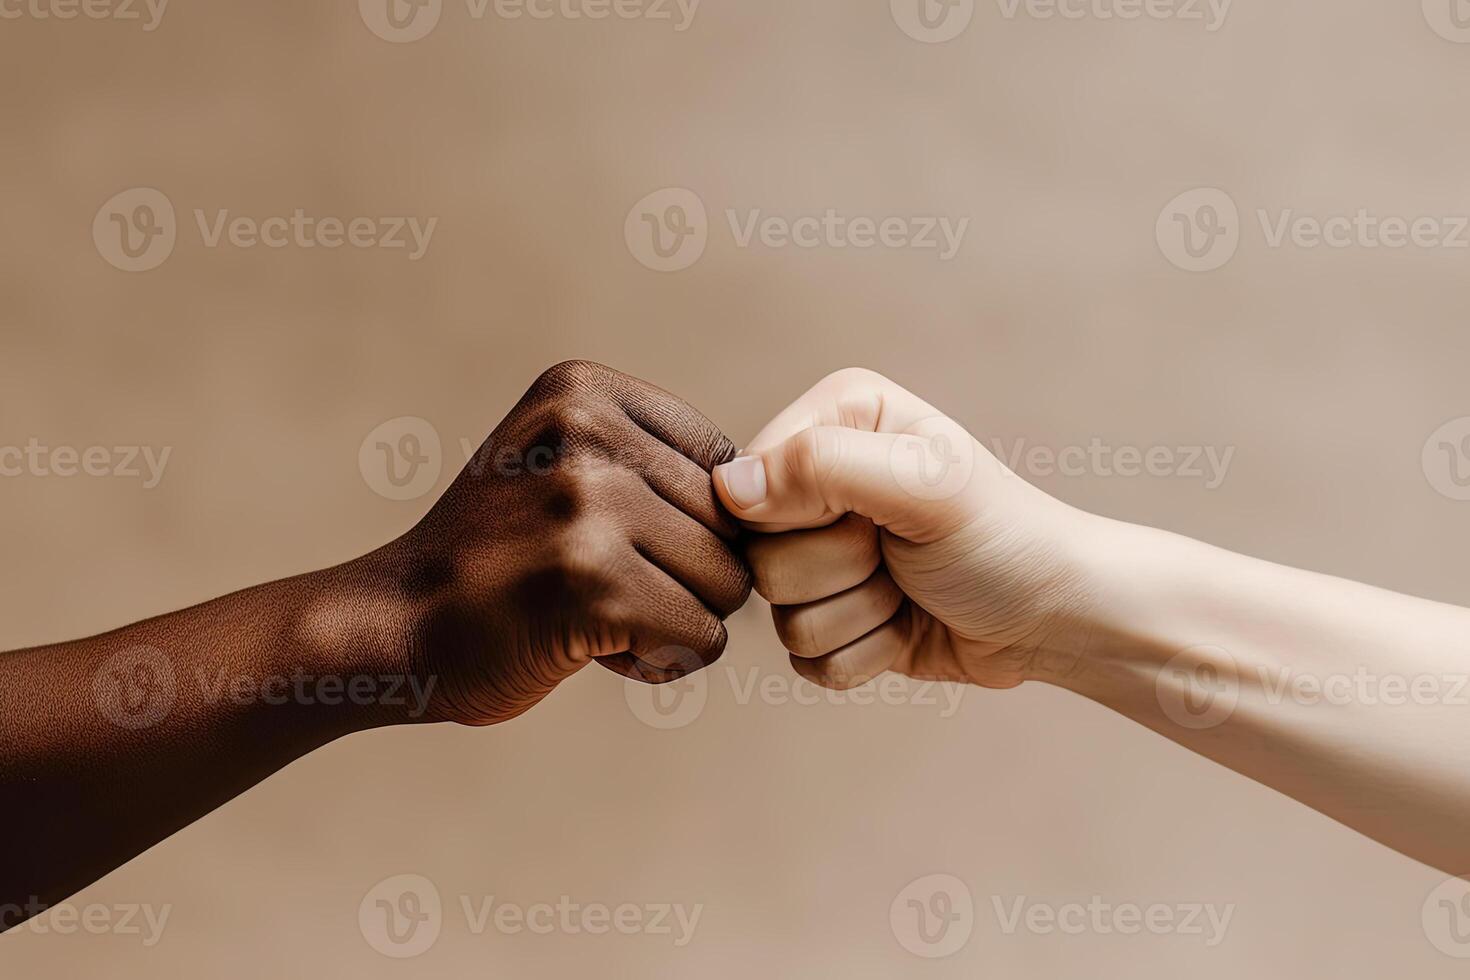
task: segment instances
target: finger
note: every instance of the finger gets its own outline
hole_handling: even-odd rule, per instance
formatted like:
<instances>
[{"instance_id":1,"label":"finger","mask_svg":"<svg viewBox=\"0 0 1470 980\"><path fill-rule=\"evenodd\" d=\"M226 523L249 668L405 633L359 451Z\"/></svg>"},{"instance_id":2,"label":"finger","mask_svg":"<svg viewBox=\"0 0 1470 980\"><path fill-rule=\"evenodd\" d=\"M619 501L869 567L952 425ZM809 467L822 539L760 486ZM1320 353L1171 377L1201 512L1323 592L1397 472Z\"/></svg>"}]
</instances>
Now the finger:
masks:
<instances>
[{"instance_id":1,"label":"finger","mask_svg":"<svg viewBox=\"0 0 1470 980\"><path fill-rule=\"evenodd\" d=\"M799 675L817 685L835 690L846 690L861 686L884 672L900 660L908 642L911 619L908 607L904 605L897 614L875 630L833 652L814 658L804 658L793 654L790 658L793 667Z\"/></svg>"},{"instance_id":2,"label":"finger","mask_svg":"<svg viewBox=\"0 0 1470 980\"><path fill-rule=\"evenodd\" d=\"M776 631L788 651L798 657L812 659L834 652L883 625L897 613L905 597L886 571L880 568L862 584L819 601L793 606L774 606L772 612Z\"/></svg>"},{"instance_id":3,"label":"finger","mask_svg":"<svg viewBox=\"0 0 1470 980\"><path fill-rule=\"evenodd\" d=\"M769 602L780 605L794 605L811 602L838 594L863 582L874 572L881 560L878 532L870 520L856 515L848 515L830 526L811 530L799 530L783 534L752 536L746 547L746 555L752 569L756 591Z\"/></svg>"},{"instance_id":4,"label":"finger","mask_svg":"<svg viewBox=\"0 0 1470 980\"><path fill-rule=\"evenodd\" d=\"M747 446L747 452L761 452L787 440L798 432L808 428L834 426L873 432L902 433L923 420L941 416L940 412L918 397L881 374L863 368L849 368L828 375L792 403L767 424Z\"/></svg>"},{"instance_id":5,"label":"finger","mask_svg":"<svg viewBox=\"0 0 1470 980\"><path fill-rule=\"evenodd\" d=\"M723 652L728 638L724 624L697 598L660 568L647 561L641 561L630 573L610 626L630 638L628 652L649 666L668 670L679 669L683 674L715 662Z\"/></svg>"},{"instance_id":6,"label":"finger","mask_svg":"<svg viewBox=\"0 0 1470 980\"><path fill-rule=\"evenodd\" d=\"M716 468L713 483L723 505L746 525L762 531L822 526L847 513L857 513L899 536L917 542L934 541L963 525L974 513L972 477L977 462L973 439L953 422L937 418L921 425L922 432L898 434L829 426L805 429L769 448Z\"/></svg>"},{"instance_id":7,"label":"finger","mask_svg":"<svg viewBox=\"0 0 1470 980\"><path fill-rule=\"evenodd\" d=\"M597 658L597 663L610 670L627 678L651 685L662 685L674 682L703 667L691 653L689 663L671 668L660 668L644 662L632 653L624 652Z\"/></svg>"},{"instance_id":8,"label":"finger","mask_svg":"<svg viewBox=\"0 0 1470 980\"><path fill-rule=\"evenodd\" d=\"M631 422L627 426L633 433L629 441L629 452L634 458L634 467L656 494L724 540L733 542L739 538L739 526L717 501L708 470Z\"/></svg>"},{"instance_id":9,"label":"finger","mask_svg":"<svg viewBox=\"0 0 1470 980\"><path fill-rule=\"evenodd\" d=\"M686 590L701 600L708 609L722 619L740 609L748 599L752 583L751 573L725 542L681 509L671 505L651 490L646 490L646 499L636 510L628 534L636 550Z\"/></svg>"},{"instance_id":10,"label":"finger","mask_svg":"<svg viewBox=\"0 0 1470 980\"><path fill-rule=\"evenodd\" d=\"M715 424L683 400L645 381L616 371L612 388L615 399L634 423L699 466L706 474L715 466L728 461L735 456L737 447Z\"/></svg>"}]
</instances>

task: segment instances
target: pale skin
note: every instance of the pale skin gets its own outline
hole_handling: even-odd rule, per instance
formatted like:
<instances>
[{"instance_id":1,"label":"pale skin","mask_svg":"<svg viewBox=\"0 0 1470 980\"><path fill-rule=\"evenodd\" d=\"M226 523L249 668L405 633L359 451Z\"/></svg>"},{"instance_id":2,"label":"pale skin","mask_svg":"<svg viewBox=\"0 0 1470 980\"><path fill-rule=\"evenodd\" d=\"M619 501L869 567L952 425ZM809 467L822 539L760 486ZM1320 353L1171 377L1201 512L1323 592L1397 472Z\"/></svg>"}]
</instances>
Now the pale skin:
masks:
<instances>
[{"instance_id":1,"label":"pale skin","mask_svg":"<svg viewBox=\"0 0 1470 980\"><path fill-rule=\"evenodd\" d=\"M746 550L758 592L772 603L775 624L797 671L813 682L838 689L856 686L885 671L1004 689L1035 680L1075 691L1413 858L1457 876L1470 873L1470 783L1464 764L1470 745L1470 611L1231 553L1181 536L1087 514L1047 495L1013 474L960 426L910 392L871 371L849 370L829 376L774 418L736 461L715 469L716 493L754 535Z\"/></svg>"}]
</instances>

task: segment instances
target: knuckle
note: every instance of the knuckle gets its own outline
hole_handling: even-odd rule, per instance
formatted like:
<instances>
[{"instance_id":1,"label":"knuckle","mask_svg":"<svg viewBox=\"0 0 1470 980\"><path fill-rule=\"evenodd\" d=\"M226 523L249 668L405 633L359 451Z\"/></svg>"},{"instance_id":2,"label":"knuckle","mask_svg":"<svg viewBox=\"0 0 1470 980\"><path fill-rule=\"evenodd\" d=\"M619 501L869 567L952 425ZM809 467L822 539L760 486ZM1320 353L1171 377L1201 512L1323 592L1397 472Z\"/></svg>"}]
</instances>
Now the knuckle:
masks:
<instances>
[{"instance_id":1,"label":"knuckle","mask_svg":"<svg viewBox=\"0 0 1470 980\"><path fill-rule=\"evenodd\" d=\"M606 376L608 370L598 363L582 360L568 360L557 363L541 373L532 388L547 393L580 390L591 387Z\"/></svg>"},{"instance_id":2,"label":"knuckle","mask_svg":"<svg viewBox=\"0 0 1470 980\"><path fill-rule=\"evenodd\" d=\"M871 369L857 366L851 366L834 371L825 378L823 383L845 388L861 388L866 387L875 388L889 383L886 377Z\"/></svg>"},{"instance_id":3,"label":"knuckle","mask_svg":"<svg viewBox=\"0 0 1470 980\"><path fill-rule=\"evenodd\" d=\"M703 628L698 649L704 654L705 666L722 656L728 642L728 632L724 623L716 619L711 619Z\"/></svg>"},{"instance_id":4,"label":"knuckle","mask_svg":"<svg viewBox=\"0 0 1470 980\"><path fill-rule=\"evenodd\" d=\"M576 447L600 446L603 442L607 426L607 413L591 399L585 396L569 396L558 399L549 411L549 422L557 441Z\"/></svg>"},{"instance_id":5,"label":"knuckle","mask_svg":"<svg viewBox=\"0 0 1470 980\"><path fill-rule=\"evenodd\" d=\"M776 605L772 607L773 624L779 638L787 651L798 656L811 657L818 653L812 621L805 607Z\"/></svg>"},{"instance_id":6,"label":"knuckle","mask_svg":"<svg viewBox=\"0 0 1470 980\"><path fill-rule=\"evenodd\" d=\"M600 583L609 581L616 576L620 561L620 534L595 519L583 518L558 535L554 545L554 561L562 576L571 582Z\"/></svg>"},{"instance_id":7,"label":"knuckle","mask_svg":"<svg viewBox=\"0 0 1470 980\"><path fill-rule=\"evenodd\" d=\"M782 591L783 567L779 557L766 548L759 547L753 542L746 552L754 591L769 602L776 603L780 601Z\"/></svg>"},{"instance_id":8,"label":"knuckle","mask_svg":"<svg viewBox=\"0 0 1470 980\"><path fill-rule=\"evenodd\" d=\"M845 427L866 431L875 431L878 427L882 410L882 395L876 387L867 385L843 391L836 399L839 424Z\"/></svg>"},{"instance_id":9,"label":"knuckle","mask_svg":"<svg viewBox=\"0 0 1470 980\"><path fill-rule=\"evenodd\" d=\"M833 527L840 528L836 536L840 553L844 560L865 569L865 577L875 571L881 561L881 549L877 527L870 521L855 515L849 515Z\"/></svg>"},{"instance_id":10,"label":"knuckle","mask_svg":"<svg viewBox=\"0 0 1470 980\"><path fill-rule=\"evenodd\" d=\"M797 434L788 444L788 463L795 474L810 484L818 485L825 481L840 463L841 453L841 443L831 431L817 428L809 428Z\"/></svg>"}]
</instances>

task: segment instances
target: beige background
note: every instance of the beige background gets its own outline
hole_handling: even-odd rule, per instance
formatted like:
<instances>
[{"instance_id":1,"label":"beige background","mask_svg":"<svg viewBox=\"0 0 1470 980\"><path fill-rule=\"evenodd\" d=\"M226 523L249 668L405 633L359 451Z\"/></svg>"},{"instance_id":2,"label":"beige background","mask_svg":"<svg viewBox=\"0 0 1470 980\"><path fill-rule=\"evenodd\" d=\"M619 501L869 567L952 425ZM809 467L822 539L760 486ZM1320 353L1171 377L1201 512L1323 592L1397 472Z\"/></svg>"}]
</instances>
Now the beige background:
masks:
<instances>
[{"instance_id":1,"label":"beige background","mask_svg":"<svg viewBox=\"0 0 1470 980\"><path fill-rule=\"evenodd\" d=\"M540 369L568 355L595 358L663 384L698 404L739 440L824 372L853 363L881 368L991 439L1057 448L1088 444L1236 447L1228 479L1052 477L1037 481L1076 505L1185 532L1234 548L1453 602L1468 599L1470 506L1434 492L1419 459L1429 433L1469 411L1464 250L1268 247L1255 211L1445 217L1470 211L1463 104L1470 49L1435 36L1417 4L1236 2L1220 31L1180 20L1038 20L981 0L965 33L945 44L922 44L900 31L885 0L705 0L688 31L650 20L476 20L455 0L423 41L393 45L369 32L353 2L174 2L155 32L123 21L0 20L0 444L173 446L164 481L26 476L0 480L0 644L11 647L84 634L366 551L410 526L434 497L392 503L371 491L356 456L370 429L404 414L429 419L446 444L440 487ZM701 716L675 732L642 723L612 673L585 671L525 719L487 732L441 728L364 734L313 755L79 895L75 903L172 905L164 939L16 932L0 940L4 976L721 977L1460 977L1420 927L1421 906L1442 877L1091 705L1051 689L968 693L956 717L922 705L738 703L744 683L790 677L763 608L739 614ZM970 218L962 252L947 264L930 251L738 248L724 216L727 210ZM193 209L266 217L302 208L313 215L439 217L429 252L203 247ZM694 942L675 950L668 936L472 934L457 907L471 901L703 904ZM1004 934L991 901L1088 902L1235 904L1226 941L1207 949L1201 936ZM357 903L381 879L406 872L431 878L448 907L438 943L410 962L379 956L358 931ZM133 186L161 189L178 209L178 248L157 270L128 275L102 260L90 230L102 203ZM624 218L642 196L671 185L695 191L709 209L708 251L682 273L647 271L624 244ZM978 909L973 937L947 960L912 957L895 938L888 907L909 881L936 872L963 879ZM1161 207L1196 187L1223 188L1240 208L1240 251L1215 273L1177 270L1154 239Z\"/></svg>"}]
</instances>

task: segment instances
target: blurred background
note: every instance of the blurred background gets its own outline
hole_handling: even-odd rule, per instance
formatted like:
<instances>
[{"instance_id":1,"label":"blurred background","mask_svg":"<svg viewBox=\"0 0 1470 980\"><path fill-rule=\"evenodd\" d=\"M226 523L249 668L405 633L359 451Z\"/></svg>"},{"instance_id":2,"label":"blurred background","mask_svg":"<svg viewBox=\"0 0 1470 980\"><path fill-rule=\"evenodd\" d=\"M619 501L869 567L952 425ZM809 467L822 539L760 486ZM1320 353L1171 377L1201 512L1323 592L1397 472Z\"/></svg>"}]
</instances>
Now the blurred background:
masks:
<instances>
[{"instance_id":1,"label":"blurred background","mask_svg":"<svg viewBox=\"0 0 1470 980\"><path fill-rule=\"evenodd\" d=\"M1470 457L1447 450L1469 432L1465 127L1470 21L1464 2L1287 4L1240 0L806 0L335 0L329 3L0 0L0 619L0 647L78 637L368 551L410 527L542 368L573 355L603 361L684 395L740 441L824 373L853 364L877 368L952 414L1039 485L1074 504L1265 557L1451 602L1470 602ZM589 669L522 720L484 731L437 727L356 735L312 755L73 898L118 928L60 931L44 919L0 938L4 976L883 977L1462 976L1470 922L1439 922L1430 896L1444 877L1067 693L1031 685L1006 693L890 686L835 700L795 681L758 600L734 618L725 659L660 702ZM389 473L370 447L407 431L426 452ZM383 899L421 915L411 936L373 918ZM125 907L168 917L150 936L120 927ZM1116 912L1132 905L1171 925L1125 931ZM1128 447L1170 462L1139 474ZM1046 464L1079 446L1085 466Z\"/></svg>"}]
</instances>

